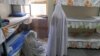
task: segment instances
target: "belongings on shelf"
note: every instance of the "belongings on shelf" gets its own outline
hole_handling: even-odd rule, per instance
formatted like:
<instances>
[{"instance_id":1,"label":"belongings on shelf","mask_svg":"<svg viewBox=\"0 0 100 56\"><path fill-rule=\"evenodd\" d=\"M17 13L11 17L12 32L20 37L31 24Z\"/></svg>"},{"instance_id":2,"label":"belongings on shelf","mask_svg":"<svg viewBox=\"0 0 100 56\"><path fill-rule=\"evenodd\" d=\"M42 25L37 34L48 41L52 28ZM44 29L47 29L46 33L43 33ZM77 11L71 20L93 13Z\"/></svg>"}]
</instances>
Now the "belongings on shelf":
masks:
<instances>
[{"instance_id":1,"label":"belongings on shelf","mask_svg":"<svg viewBox=\"0 0 100 56\"><path fill-rule=\"evenodd\" d=\"M9 24L9 20L0 18L0 28L5 26Z\"/></svg>"},{"instance_id":2,"label":"belongings on shelf","mask_svg":"<svg viewBox=\"0 0 100 56\"><path fill-rule=\"evenodd\" d=\"M87 37L92 35L93 34L97 33L96 30L97 23L95 22L91 23L93 22L68 22L68 28L69 30L68 31L70 36L79 36L79 35L83 36L87 36Z\"/></svg>"},{"instance_id":3,"label":"belongings on shelf","mask_svg":"<svg viewBox=\"0 0 100 56\"><path fill-rule=\"evenodd\" d=\"M68 7L69 6L73 6L73 0L67 0Z\"/></svg>"}]
</instances>

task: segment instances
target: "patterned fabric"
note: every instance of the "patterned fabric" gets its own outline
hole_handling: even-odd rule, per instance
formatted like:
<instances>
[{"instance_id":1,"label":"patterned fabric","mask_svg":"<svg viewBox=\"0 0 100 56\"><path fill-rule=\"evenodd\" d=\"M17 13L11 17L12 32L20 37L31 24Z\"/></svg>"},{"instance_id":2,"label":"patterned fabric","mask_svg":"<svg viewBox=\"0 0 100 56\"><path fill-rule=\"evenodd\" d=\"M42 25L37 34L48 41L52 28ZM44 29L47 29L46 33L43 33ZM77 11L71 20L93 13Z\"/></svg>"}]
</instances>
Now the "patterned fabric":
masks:
<instances>
[{"instance_id":1,"label":"patterned fabric","mask_svg":"<svg viewBox=\"0 0 100 56\"><path fill-rule=\"evenodd\" d=\"M92 7L92 6L95 7L93 6L100 7L100 0L62 0L62 4L68 5L71 6L81 6Z\"/></svg>"},{"instance_id":2,"label":"patterned fabric","mask_svg":"<svg viewBox=\"0 0 100 56\"><path fill-rule=\"evenodd\" d=\"M88 48L99 49L100 47L100 41L69 41L68 43L68 47L75 48Z\"/></svg>"}]
</instances>

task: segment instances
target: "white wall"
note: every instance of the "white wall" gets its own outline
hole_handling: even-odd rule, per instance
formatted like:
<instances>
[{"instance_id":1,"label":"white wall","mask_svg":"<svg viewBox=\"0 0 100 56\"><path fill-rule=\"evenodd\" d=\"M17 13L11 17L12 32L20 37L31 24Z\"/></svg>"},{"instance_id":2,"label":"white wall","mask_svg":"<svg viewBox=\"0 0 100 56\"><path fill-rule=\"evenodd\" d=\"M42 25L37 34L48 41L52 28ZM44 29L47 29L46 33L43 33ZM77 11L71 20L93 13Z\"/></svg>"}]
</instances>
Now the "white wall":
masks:
<instances>
[{"instance_id":1,"label":"white wall","mask_svg":"<svg viewBox=\"0 0 100 56\"><path fill-rule=\"evenodd\" d=\"M51 17L53 12L54 6L54 0L48 0L47 5L48 11L47 9L48 13L47 11L48 17L49 22L48 20L49 23L51 21Z\"/></svg>"},{"instance_id":2,"label":"white wall","mask_svg":"<svg viewBox=\"0 0 100 56\"><path fill-rule=\"evenodd\" d=\"M3 18L5 18L10 14L11 10L10 6L5 4L0 4L0 16Z\"/></svg>"}]
</instances>

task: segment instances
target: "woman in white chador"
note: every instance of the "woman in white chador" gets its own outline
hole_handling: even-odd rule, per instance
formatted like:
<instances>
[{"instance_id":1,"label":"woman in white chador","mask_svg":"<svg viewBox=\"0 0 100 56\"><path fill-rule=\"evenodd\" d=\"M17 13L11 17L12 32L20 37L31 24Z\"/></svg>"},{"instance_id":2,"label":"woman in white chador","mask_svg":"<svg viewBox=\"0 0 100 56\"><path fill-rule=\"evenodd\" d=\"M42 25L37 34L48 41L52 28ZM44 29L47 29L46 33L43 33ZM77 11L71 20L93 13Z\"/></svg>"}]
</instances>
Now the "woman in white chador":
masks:
<instances>
[{"instance_id":1,"label":"woman in white chador","mask_svg":"<svg viewBox=\"0 0 100 56\"><path fill-rule=\"evenodd\" d=\"M67 31L68 33L67 26L66 16L63 10L61 4L61 2L62 1L58 0L57 5L56 3L55 9L53 13L52 18L50 24L49 32L48 45L47 52L47 56L63 56L63 55L67 56L67 39L68 35Z\"/></svg>"}]
</instances>

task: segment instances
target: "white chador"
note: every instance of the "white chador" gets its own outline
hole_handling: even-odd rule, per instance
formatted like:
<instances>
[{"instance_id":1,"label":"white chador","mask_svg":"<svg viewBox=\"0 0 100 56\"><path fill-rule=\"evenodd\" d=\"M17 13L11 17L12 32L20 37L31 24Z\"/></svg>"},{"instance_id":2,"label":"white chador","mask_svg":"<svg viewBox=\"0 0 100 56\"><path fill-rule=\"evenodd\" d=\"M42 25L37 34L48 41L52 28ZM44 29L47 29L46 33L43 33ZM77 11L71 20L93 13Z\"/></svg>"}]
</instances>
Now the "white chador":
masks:
<instances>
[{"instance_id":1,"label":"white chador","mask_svg":"<svg viewBox=\"0 0 100 56\"><path fill-rule=\"evenodd\" d=\"M66 19L67 19L65 14L62 8L60 0L58 0L57 5L56 3L55 9L52 15L52 18L50 24L49 32L48 45L47 52L47 56L61 56L65 55L66 56L67 54L67 42L68 34L67 23Z\"/></svg>"}]
</instances>

